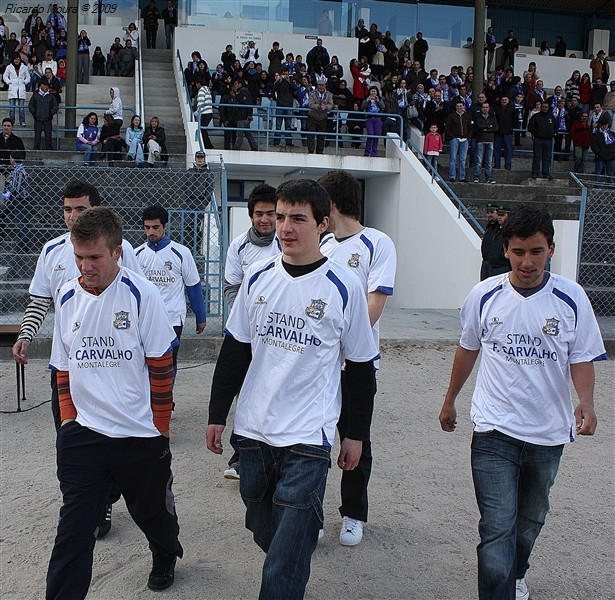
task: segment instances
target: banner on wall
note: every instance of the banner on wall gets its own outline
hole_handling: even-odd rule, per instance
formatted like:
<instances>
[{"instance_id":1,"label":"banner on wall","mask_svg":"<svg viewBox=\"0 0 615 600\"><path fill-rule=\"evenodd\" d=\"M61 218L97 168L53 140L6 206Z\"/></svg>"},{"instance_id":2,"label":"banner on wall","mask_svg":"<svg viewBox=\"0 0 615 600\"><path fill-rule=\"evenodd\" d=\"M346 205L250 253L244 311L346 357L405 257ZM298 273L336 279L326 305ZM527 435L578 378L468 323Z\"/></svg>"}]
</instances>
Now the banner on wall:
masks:
<instances>
[{"instance_id":1,"label":"banner on wall","mask_svg":"<svg viewBox=\"0 0 615 600\"><path fill-rule=\"evenodd\" d=\"M254 42L256 48L259 52L259 60L263 60L263 52L265 52L265 58L268 51L261 48L262 40L262 32L235 31L235 37L234 52L243 64L243 60L240 58L245 52L250 41Z\"/></svg>"}]
</instances>

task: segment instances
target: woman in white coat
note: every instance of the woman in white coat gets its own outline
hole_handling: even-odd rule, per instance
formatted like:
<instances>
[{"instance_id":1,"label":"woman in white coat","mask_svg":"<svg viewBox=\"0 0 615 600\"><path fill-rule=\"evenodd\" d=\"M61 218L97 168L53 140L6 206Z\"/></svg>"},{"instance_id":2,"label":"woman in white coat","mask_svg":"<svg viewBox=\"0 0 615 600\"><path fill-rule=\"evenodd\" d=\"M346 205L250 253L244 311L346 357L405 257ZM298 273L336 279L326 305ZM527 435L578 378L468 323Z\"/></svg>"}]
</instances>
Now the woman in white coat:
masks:
<instances>
[{"instance_id":1,"label":"woman in white coat","mask_svg":"<svg viewBox=\"0 0 615 600\"><path fill-rule=\"evenodd\" d=\"M15 123L15 107L19 106L19 120L21 127L26 126L25 110L26 87L30 82L30 74L27 66L22 63L19 54L15 53L12 57L11 63L7 66L3 76L3 80L8 86L8 97L10 106L9 117Z\"/></svg>"}]
</instances>

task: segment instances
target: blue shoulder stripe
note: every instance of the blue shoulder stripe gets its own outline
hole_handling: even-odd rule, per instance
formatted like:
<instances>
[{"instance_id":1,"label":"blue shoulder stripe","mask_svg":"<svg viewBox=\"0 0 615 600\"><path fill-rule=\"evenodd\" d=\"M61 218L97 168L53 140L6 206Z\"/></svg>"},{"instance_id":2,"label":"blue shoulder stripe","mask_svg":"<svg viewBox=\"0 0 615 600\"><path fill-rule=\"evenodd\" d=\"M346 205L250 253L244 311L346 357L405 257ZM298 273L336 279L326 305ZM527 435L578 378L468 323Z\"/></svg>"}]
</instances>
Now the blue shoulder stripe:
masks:
<instances>
[{"instance_id":1,"label":"blue shoulder stripe","mask_svg":"<svg viewBox=\"0 0 615 600\"><path fill-rule=\"evenodd\" d=\"M241 244L240 245L237 251L237 255L238 254L250 243L248 238L246 237L245 241Z\"/></svg>"},{"instance_id":2,"label":"blue shoulder stripe","mask_svg":"<svg viewBox=\"0 0 615 600\"><path fill-rule=\"evenodd\" d=\"M482 315L482 311L485 304L491 297L503 288L502 284L500 284L493 289L491 290L482 297L480 301L479 312L479 319Z\"/></svg>"},{"instance_id":3,"label":"blue shoulder stripe","mask_svg":"<svg viewBox=\"0 0 615 600\"><path fill-rule=\"evenodd\" d=\"M363 234L360 236L360 240L365 244L369 251L370 255L370 265L372 261L374 253L374 247L371 241Z\"/></svg>"},{"instance_id":4,"label":"blue shoulder stripe","mask_svg":"<svg viewBox=\"0 0 615 600\"><path fill-rule=\"evenodd\" d=\"M180 261L180 263L183 263L183 258L180 252L175 249L172 246L171 251L179 257Z\"/></svg>"},{"instance_id":5,"label":"blue shoulder stripe","mask_svg":"<svg viewBox=\"0 0 615 600\"><path fill-rule=\"evenodd\" d=\"M392 296L393 294L393 288L391 287L382 286L378 286L375 291L379 292L388 296Z\"/></svg>"},{"instance_id":6,"label":"blue shoulder stripe","mask_svg":"<svg viewBox=\"0 0 615 600\"><path fill-rule=\"evenodd\" d=\"M66 243L66 238L64 238L64 239L48 247L45 252L45 255L46 257L48 253L55 248L62 245Z\"/></svg>"},{"instance_id":7,"label":"blue shoulder stripe","mask_svg":"<svg viewBox=\"0 0 615 600\"><path fill-rule=\"evenodd\" d=\"M591 362L595 362L608 360L608 357L606 352L594 358Z\"/></svg>"},{"instance_id":8,"label":"blue shoulder stripe","mask_svg":"<svg viewBox=\"0 0 615 600\"><path fill-rule=\"evenodd\" d=\"M62 305L69 300L69 299L75 295L75 291L74 288L64 294L60 301L60 306L64 306Z\"/></svg>"},{"instance_id":9,"label":"blue shoulder stripe","mask_svg":"<svg viewBox=\"0 0 615 600\"><path fill-rule=\"evenodd\" d=\"M140 312L141 294L137 288L131 280L127 277L122 277L121 282L127 285L132 293L135 297L137 302L137 308L139 314Z\"/></svg>"},{"instance_id":10,"label":"blue shoulder stripe","mask_svg":"<svg viewBox=\"0 0 615 600\"><path fill-rule=\"evenodd\" d=\"M136 251L135 256L139 256L138 255L145 250L146 246L142 246L141 248Z\"/></svg>"},{"instance_id":11,"label":"blue shoulder stripe","mask_svg":"<svg viewBox=\"0 0 615 600\"><path fill-rule=\"evenodd\" d=\"M266 266L262 269L254 274L250 279L248 283L248 294L250 293L250 289L252 285L256 282L260 275L269 270L275 266L275 261L272 261Z\"/></svg>"},{"instance_id":12,"label":"blue shoulder stripe","mask_svg":"<svg viewBox=\"0 0 615 600\"><path fill-rule=\"evenodd\" d=\"M571 307L574 313L575 317L575 323L574 328L576 329L577 325L578 313L578 309L576 303L572 299L572 298L560 290L554 287L552 293L562 300Z\"/></svg>"},{"instance_id":13,"label":"blue shoulder stripe","mask_svg":"<svg viewBox=\"0 0 615 600\"><path fill-rule=\"evenodd\" d=\"M276 236L276 241L279 251L282 252L282 247L279 239Z\"/></svg>"},{"instance_id":14,"label":"blue shoulder stripe","mask_svg":"<svg viewBox=\"0 0 615 600\"><path fill-rule=\"evenodd\" d=\"M327 278L328 278L334 283L338 290L342 298L343 304L343 311L346 307L348 302L348 290L339 278L329 269L326 274Z\"/></svg>"}]
</instances>

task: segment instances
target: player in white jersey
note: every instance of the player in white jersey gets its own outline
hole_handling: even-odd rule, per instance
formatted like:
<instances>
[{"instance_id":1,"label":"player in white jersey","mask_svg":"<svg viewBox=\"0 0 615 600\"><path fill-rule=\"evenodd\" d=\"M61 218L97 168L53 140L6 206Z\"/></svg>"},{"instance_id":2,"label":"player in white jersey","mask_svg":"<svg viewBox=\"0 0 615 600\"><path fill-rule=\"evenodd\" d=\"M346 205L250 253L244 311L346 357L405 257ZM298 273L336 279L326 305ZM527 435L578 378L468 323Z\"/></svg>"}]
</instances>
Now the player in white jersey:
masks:
<instances>
[{"instance_id":1,"label":"player in white jersey","mask_svg":"<svg viewBox=\"0 0 615 600\"><path fill-rule=\"evenodd\" d=\"M173 501L169 433L173 380L172 347L178 342L158 290L139 274L117 264L122 251L122 223L118 215L108 208L96 207L85 212L72 227L71 236L76 260L81 276L61 286L56 309L51 366L57 372L61 417L57 440L57 472L63 499L57 533L47 575L46 599L84 599L91 579L96 530L103 514L110 486L116 485L124 496L129 513L147 537L153 556L153 567L147 584L152 590L162 590L173 584L175 561L184 553L178 539L179 527Z\"/></svg>"},{"instance_id":2,"label":"player in white jersey","mask_svg":"<svg viewBox=\"0 0 615 600\"><path fill-rule=\"evenodd\" d=\"M464 303L461 313L462 334L453 365L450 383L440 415L442 430L453 431L456 425L455 399L469 376L481 350L481 361L472 400L471 417L473 428L471 459L475 492L481 516L479 527L481 542L477 548L479 600L529 599L525 578L531 551L543 525L549 508L549 492L554 482L565 442L574 442L575 435L594 435L597 423L593 402L594 361L607 359L592 307L582 287L563 277L546 272L545 268L555 249L553 224L547 212L526 205L513 211L503 225L504 249L513 269L510 273L494 276L476 285ZM579 404L573 408L568 381L569 373L579 398Z\"/></svg>"},{"instance_id":3,"label":"player in white jersey","mask_svg":"<svg viewBox=\"0 0 615 600\"><path fill-rule=\"evenodd\" d=\"M331 197L330 233L322 239L320 249L324 255L350 268L360 279L368 304L368 309L375 341L379 345L379 321L388 297L393 294L397 260L394 244L388 236L376 229L364 227L360 222L361 208L361 190L359 182L345 171L329 172L319 180ZM357 469L342 473L341 488L342 503L339 509L343 520L340 535L340 544L352 546L361 542L364 524L368 515L368 495L367 491L372 465L371 440L363 443L361 460ZM342 371L342 408L338 428L341 438L345 438L347 417L346 374Z\"/></svg>"},{"instance_id":4,"label":"player in white jersey","mask_svg":"<svg viewBox=\"0 0 615 600\"><path fill-rule=\"evenodd\" d=\"M213 377L206 445L211 452L222 453L222 433L234 396L240 390L233 427L239 439L241 472L240 489L246 508L246 525L253 533L255 542L266 552L259 597L271 600L297 600L303 598L310 571L310 563L323 520L323 500L335 428L341 407L340 364L345 355L352 397L348 422L348 436L343 440L337 466L352 471L360 461L362 441L369 439L374 389L373 360L377 352L369 321L366 299L358 279L348 269L329 260L319 252L319 239L327 227L331 201L326 191L313 180L296 180L283 183L276 191L277 232L283 248L282 256L259 262L247 271L226 327L226 334Z\"/></svg>"},{"instance_id":5,"label":"player in white jersey","mask_svg":"<svg viewBox=\"0 0 615 600\"><path fill-rule=\"evenodd\" d=\"M153 206L145 209L142 217L144 229L149 240L135 250L136 257L146 278L158 288L168 312L178 340L180 340L187 311L185 293L188 294L192 310L196 318L196 333L201 334L206 326L206 311L200 277L193 256L188 248L171 240L168 234L168 211L160 206ZM177 359L179 345L174 350L173 359L175 372L177 369Z\"/></svg>"},{"instance_id":6,"label":"player in white jersey","mask_svg":"<svg viewBox=\"0 0 615 600\"><path fill-rule=\"evenodd\" d=\"M281 246L275 231L275 189L267 184L260 184L253 189L248 199L247 207L252 226L247 232L235 238L228 248L225 267L223 292L227 301L229 310L232 308L235 298L249 266L258 261L275 256L281 253ZM228 479L239 479L239 451L236 441L236 436L232 433L230 441L234 451L228 462L228 467L224 472L224 477Z\"/></svg>"},{"instance_id":7,"label":"player in white jersey","mask_svg":"<svg viewBox=\"0 0 615 600\"><path fill-rule=\"evenodd\" d=\"M51 240L44 245L38 259L34 275L29 289L30 299L24 314L18 338L12 349L13 357L18 363L27 364L27 355L30 344L40 328L52 302L57 305L59 291L63 284L80 275L75 260L73 245L70 238L70 232L78 217L89 208L100 205L100 196L96 187L83 181L73 180L68 184L63 193L63 215L68 232ZM127 241L122 240L122 254L118 263L138 273L141 271L132 247ZM56 372L51 370L51 407L56 429L60 428L60 416L56 376ZM111 494L105 516L98 533L99 538L105 537L111 526L111 504L120 497L116 494Z\"/></svg>"}]
</instances>

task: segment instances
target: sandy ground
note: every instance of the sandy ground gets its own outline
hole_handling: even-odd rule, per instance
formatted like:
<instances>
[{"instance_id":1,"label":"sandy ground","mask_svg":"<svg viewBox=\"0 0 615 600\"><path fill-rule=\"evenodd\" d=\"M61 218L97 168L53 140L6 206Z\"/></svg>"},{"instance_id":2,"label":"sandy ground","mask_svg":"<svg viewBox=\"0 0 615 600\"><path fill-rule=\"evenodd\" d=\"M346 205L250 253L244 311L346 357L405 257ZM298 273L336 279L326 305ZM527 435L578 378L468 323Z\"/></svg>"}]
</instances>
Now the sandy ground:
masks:
<instances>
[{"instance_id":1,"label":"sandy ground","mask_svg":"<svg viewBox=\"0 0 615 600\"><path fill-rule=\"evenodd\" d=\"M388 348L382 363L373 432L375 464L370 487L371 510L362 545L348 549L338 543L339 521L337 510L340 471L332 467L327 490L325 535L312 559L312 573L306 599L435 599L458 600L476 597L477 510L472 489L469 462L470 425L467 413L472 386L468 384L459 401L459 430L452 434L441 432L437 417L449 375L454 347L438 346ZM94 574L88 598L105 600L153 598L204 599L257 598L263 555L243 526L243 506L238 491L238 483L222 479L224 460L206 451L204 440L208 396L213 364L180 370L176 390L177 408L172 426L176 501L185 556L177 565L175 586L157 596L145 588L151 560L144 537L131 520L122 501L115 506L111 533L95 547ZM596 406L600 422L596 437L580 439L566 449L552 496L552 511L535 548L527 579L533 600L615 599L614 498L614 421L613 388L615 368L610 362L597 364ZM23 600L43 598L46 568L55 532L60 499L55 473L54 435L48 404L29 412L1 415L0 558L2 598ZM48 398L48 375L45 360L35 360L27 367L28 407ZM1 410L14 410L14 365L8 361L0 362Z\"/></svg>"}]
</instances>

